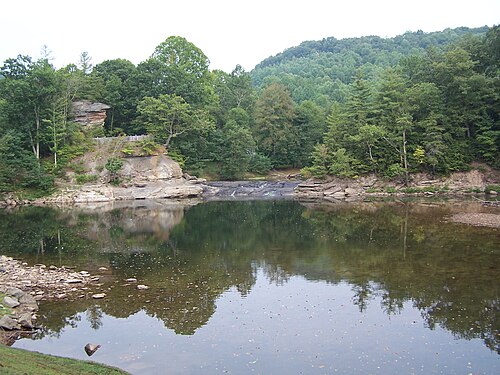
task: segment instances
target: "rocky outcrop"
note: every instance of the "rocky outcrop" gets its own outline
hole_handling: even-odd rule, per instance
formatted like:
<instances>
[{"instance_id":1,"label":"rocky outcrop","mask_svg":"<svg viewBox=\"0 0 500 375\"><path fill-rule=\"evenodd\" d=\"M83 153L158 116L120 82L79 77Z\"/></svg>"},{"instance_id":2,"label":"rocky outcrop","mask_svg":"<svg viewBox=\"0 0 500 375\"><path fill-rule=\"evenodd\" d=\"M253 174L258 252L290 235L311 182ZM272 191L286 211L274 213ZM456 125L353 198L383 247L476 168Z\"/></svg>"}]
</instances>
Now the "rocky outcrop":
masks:
<instances>
[{"instance_id":1,"label":"rocky outcrop","mask_svg":"<svg viewBox=\"0 0 500 375\"><path fill-rule=\"evenodd\" d=\"M6 196L2 197L0 195L0 208L14 208L18 206L30 204L30 201L17 198L15 195L11 194L7 194Z\"/></svg>"},{"instance_id":2,"label":"rocky outcrop","mask_svg":"<svg viewBox=\"0 0 500 375\"><path fill-rule=\"evenodd\" d=\"M0 317L0 329L8 330L33 329L33 322L36 318L35 314L38 309L38 304L34 297L30 294L16 287L6 287L0 286L0 292L3 298L0 298L0 303L3 307L3 309L7 309L8 313Z\"/></svg>"},{"instance_id":3,"label":"rocky outcrop","mask_svg":"<svg viewBox=\"0 0 500 375\"><path fill-rule=\"evenodd\" d=\"M81 124L83 126L103 126L107 115L107 112L111 107L105 104L97 102L93 102L86 100L78 101L72 103L72 109L74 118L74 122Z\"/></svg>"},{"instance_id":4,"label":"rocky outcrop","mask_svg":"<svg viewBox=\"0 0 500 375\"><path fill-rule=\"evenodd\" d=\"M293 197L295 188L299 182L289 181L221 181L219 182L210 182L203 185L204 188L203 197L208 200L219 199L271 199Z\"/></svg>"},{"instance_id":5,"label":"rocky outcrop","mask_svg":"<svg viewBox=\"0 0 500 375\"><path fill-rule=\"evenodd\" d=\"M318 199L333 200L344 199L348 197L356 197L361 195L369 189L374 189L374 187L378 181L375 176L366 176L356 180L335 178L331 178L327 180L318 180L310 179L299 184L295 189L295 195L297 198L308 199Z\"/></svg>"},{"instance_id":6,"label":"rocky outcrop","mask_svg":"<svg viewBox=\"0 0 500 375\"><path fill-rule=\"evenodd\" d=\"M66 188L51 196L38 200L37 203L44 204L63 204L86 203L107 202L125 200L164 199L181 199L198 197L202 194L203 188L199 185L191 183L183 179L173 179L166 181L147 181L139 183L130 183L119 186L114 186L107 184L88 184L78 187Z\"/></svg>"},{"instance_id":7,"label":"rocky outcrop","mask_svg":"<svg viewBox=\"0 0 500 375\"><path fill-rule=\"evenodd\" d=\"M496 191L484 191L488 185L498 185L500 181L500 172L481 166L485 171L474 169L470 171L453 173L449 176L434 177L421 173L411 175L408 187L401 181L389 181L372 174L355 179L330 177L324 180L310 179L299 184L295 190L295 196L300 199L321 199L335 201L341 199L357 198L369 195L383 196L392 194L401 195L426 195L430 196L436 194L453 194L457 195L486 193L492 195L496 195Z\"/></svg>"},{"instance_id":8,"label":"rocky outcrop","mask_svg":"<svg viewBox=\"0 0 500 375\"><path fill-rule=\"evenodd\" d=\"M40 199L36 203L45 204L64 204L105 202L125 200L150 199L181 199L201 196L203 189L199 184L205 181L184 174L179 164L167 155L164 147L159 147L153 155L139 155L141 151L140 143L127 141L122 138L118 137L104 142L94 142L93 149L72 163L80 167L67 172L66 178L69 182L61 182L61 189L51 196ZM112 158L118 158L122 164L115 176L115 183L111 183L112 177L106 167L107 163ZM136 155L129 155L124 152L132 148ZM78 183L82 177L91 181L83 184Z\"/></svg>"}]
</instances>

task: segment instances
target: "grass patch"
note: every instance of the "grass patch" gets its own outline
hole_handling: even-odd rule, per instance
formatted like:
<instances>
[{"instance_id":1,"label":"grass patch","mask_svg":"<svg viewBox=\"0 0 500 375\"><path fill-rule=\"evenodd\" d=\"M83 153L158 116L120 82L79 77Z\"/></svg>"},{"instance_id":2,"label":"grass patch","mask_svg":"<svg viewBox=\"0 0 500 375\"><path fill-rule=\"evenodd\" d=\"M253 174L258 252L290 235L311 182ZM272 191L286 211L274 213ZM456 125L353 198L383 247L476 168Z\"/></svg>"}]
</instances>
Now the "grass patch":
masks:
<instances>
[{"instance_id":1,"label":"grass patch","mask_svg":"<svg viewBox=\"0 0 500 375\"><path fill-rule=\"evenodd\" d=\"M395 191L397 191L395 187L390 186L386 188L386 192L392 194L397 192Z\"/></svg>"},{"instance_id":2,"label":"grass patch","mask_svg":"<svg viewBox=\"0 0 500 375\"><path fill-rule=\"evenodd\" d=\"M481 193L483 192L480 188L476 187L471 187L473 188L469 188L464 191L467 193Z\"/></svg>"},{"instance_id":3,"label":"grass patch","mask_svg":"<svg viewBox=\"0 0 500 375\"><path fill-rule=\"evenodd\" d=\"M77 174L76 177L76 182L79 184L83 184L92 182L96 182L98 178L98 176L94 174Z\"/></svg>"},{"instance_id":4,"label":"grass patch","mask_svg":"<svg viewBox=\"0 0 500 375\"><path fill-rule=\"evenodd\" d=\"M485 191L487 192L490 191L494 191L498 193L500 193L500 185L490 184L485 187Z\"/></svg>"},{"instance_id":5,"label":"grass patch","mask_svg":"<svg viewBox=\"0 0 500 375\"><path fill-rule=\"evenodd\" d=\"M91 362L52 356L9 347L0 344L0 373L4 375L17 375L21 374L52 375L96 374L107 375L123 375L128 373L122 370L108 366Z\"/></svg>"},{"instance_id":6,"label":"grass patch","mask_svg":"<svg viewBox=\"0 0 500 375\"><path fill-rule=\"evenodd\" d=\"M5 296L5 294L0 293L0 318L5 315L7 315L11 313L11 309L3 305L2 303Z\"/></svg>"}]
</instances>

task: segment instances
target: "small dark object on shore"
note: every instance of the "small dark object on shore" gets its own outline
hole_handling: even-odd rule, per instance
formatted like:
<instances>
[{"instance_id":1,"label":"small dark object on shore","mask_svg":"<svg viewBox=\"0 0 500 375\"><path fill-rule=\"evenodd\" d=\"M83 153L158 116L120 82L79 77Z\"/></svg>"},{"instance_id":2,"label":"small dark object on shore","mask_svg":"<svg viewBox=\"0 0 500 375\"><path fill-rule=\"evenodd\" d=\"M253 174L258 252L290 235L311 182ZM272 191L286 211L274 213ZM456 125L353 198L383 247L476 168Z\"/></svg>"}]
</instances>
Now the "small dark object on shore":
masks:
<instances>
[{"instance_id":1,"label":"small dark object on shore","mask_svg":"<svg viewBox=\"0 0 500 375\"><path fill-rule=\"evenodd\" d=\"M85 351L88 356L92 356L101 346L102 345L97 345L88 343L85 347Z\"/></svg>"}]
</instances>

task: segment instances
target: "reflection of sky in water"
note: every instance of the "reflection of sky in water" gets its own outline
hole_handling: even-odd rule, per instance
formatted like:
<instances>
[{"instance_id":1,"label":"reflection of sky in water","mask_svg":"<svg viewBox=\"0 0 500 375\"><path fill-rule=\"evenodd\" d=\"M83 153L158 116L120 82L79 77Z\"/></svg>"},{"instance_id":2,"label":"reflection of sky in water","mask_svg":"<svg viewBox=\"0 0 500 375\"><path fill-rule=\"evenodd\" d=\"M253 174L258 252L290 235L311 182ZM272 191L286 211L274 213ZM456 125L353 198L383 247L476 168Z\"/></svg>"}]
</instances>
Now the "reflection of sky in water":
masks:
<instances>
[{"instance_id":1,"label":"reflection of sky in water","mask_svg":"<svg viewBox=\"0 0 500 375\"><path fill-rule=\"evenodd\" d=\"M376 296L362 313L353 302L353 287L344 282L337 284L308 281L300 276L293 276L281 286L270 282L259 268L256 283L245 298L233 287L218 298L216 310L206 325L201 327L192 335L176 335L173 330L165 328L163 321L147 316L143 310L125 319L117 319L103 313L100 329L92 330L85 314L79 314L81 321L77 322L77 328L65 327L58 339L47 336L40 340L20 340L14 346L51 354L83 359L88 359L82 347L88 342L101 344L102 348L92 356L92 360L120 367L134 374L243 373L289 374L293 373L406 374L413 373L478 374L497 373L500 368L499 355L485 348L481 339L457 340L451 333L438 327L432 331L425 327L419 311L408 301L397 315L388 315L380 308L381 298Z\"/></svg>"}]
</instances>

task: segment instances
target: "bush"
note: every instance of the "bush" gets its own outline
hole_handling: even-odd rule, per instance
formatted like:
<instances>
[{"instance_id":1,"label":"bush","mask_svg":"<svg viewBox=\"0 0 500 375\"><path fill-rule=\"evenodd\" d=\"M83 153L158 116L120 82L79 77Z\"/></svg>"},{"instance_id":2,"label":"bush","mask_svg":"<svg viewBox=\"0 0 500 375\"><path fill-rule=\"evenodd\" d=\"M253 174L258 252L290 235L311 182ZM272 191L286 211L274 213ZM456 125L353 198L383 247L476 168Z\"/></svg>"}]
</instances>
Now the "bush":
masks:
<instances>
[{"instance_id":1,"label":"bush","mask_svg":"<svg viewBox=\"0 0 500 375\"><path fill-rule=\"evenodd\" d=\"M139 142L139 147L141 148L141 152L140 155L143 156L150 156L156 154L160 145L152 140L148 139L146 139Z\"/></svg>"},{"instance_id":2,"label":"bush","mask_svg":"<svg viewBox=\"0 0 500 375\"><path fill-rule=\"evenodd\" d=\"M184 169L185 165L185 158L178 150L174 149L169 149L167 155L175 161L178 162L181 168Z\"/></svg>"},{"instance_id":3,"label":"bush","mask_svg":"<svg viewBox=\"0 0 500 375\"><path fill-rule=\"evenodd\" d=\"M399 165L401 164L393 164L389 166L385 172L384 175L389 178L394 178L402 176L404 173L404 169Z\"/></svg>"},{"instance_id":4,"label":"bush","mask_svg":"<svg viewBox=\"0 0 500 375\"><path fill-rule=\"evenodd\" d=\"M273 166L271 160L266 156L261 154L255 153L250 160L249 167L249 171L254 173L261 174L266 174L271 170Z\"/></svg>"},{"instance_id":5,"label":"bush","mask_svg":"<svg viewBox=\"0 0 500 375\"><path fill-rule=\"evenodd\" d=\"M98 178L98 176L94 174L77 174L76 177L76 182L79 184L83 184L91 182L96 182Z\"/></svg>"},{"instance_id":6,"label":"bush","mask_svg":"<svg viewBox=\"0 0 500 375\"><path fill-rule=\"evenodd\" d=\"M317 165L309 167L305 167L301 169L301 175L306 179L311 177L320 178L325 178L327 175L327 171L325 167L321 166L315 166Z\"/></svg>"},{"instance_id":7,"label":"bush","mask_svg":"<svg viewBox=\"0 0 500 375\"><path fill-rule=\"evenodd\" d=\"M121 180L120 179L118 175L119 170L121 169L123 165L123 160L120 158L116 157L112 157L110 158L109 158L105 166L105 167L110 173L110 183L115 184L119 184Z\"/></svg>"},{"instance_id":8,"label":"bush","mask_svg":"<svg viewBox=\"0 0 500 375\"><path fill-rule=\"evenodd\" d=\"M500 193L500 185L490 184L485 187L485 192L494 191L498 193Z\"/></svg>"}]
</instances>

